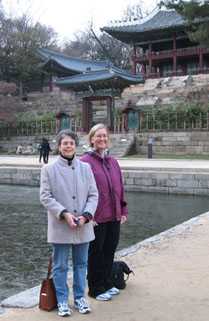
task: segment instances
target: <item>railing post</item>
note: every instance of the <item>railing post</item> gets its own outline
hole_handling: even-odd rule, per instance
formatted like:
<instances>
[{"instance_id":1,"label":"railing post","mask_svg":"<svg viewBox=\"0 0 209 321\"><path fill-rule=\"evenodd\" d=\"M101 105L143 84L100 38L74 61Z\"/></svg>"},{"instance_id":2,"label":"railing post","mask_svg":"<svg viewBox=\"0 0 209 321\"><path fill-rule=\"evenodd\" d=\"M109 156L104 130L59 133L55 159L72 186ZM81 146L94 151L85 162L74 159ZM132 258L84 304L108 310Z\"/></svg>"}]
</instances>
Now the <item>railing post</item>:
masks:
<instances>
[{"instance_id":1,"label":"railing post","mask_svg":"<svg viewBox=\"0 0 209 321\"><path fill-rule=\"evenodd\" d=\"M141 113L138 115L140 115L139 118L139 132L143 130L142 126L143 122L143 113L139 112Z\"/></svg>"},{"instance_id":2,"label":"railing post","mask_svg":"<svg viewBox=\"0 0 209 321\"><path fill-rule=\"evenodd\" d=\"M77 132L77 119L75 119L74 122L74 131Z\"/></svg>"},{"instance_id":3,"label":"railing post","mask_svg":"<svg viewBox=\"0 0 209 321\"><path fill-rule=\"evenodd\" d=\"M146 118L146 128L148 131L149 125L149 113L147 111Z\"/></svg>"},{"instance_id":4,"label":"railing post","mask_svg":"<svg viewBox=\"0 0 209 321\"><path fill-rule=\"evenodd\" d=\"M168 111L168 116L167 125L167 129L170 130L170 120L169 113Z\"/></svg>"},{"instance_id":5,"label":"railing post","mask_svg":"<svg viewBox=\"0 0 209 321\"><path fill-rule=\"evenodd\" d=\"M42 120L40 120L40 124L41 134L42 136L43 133Z\"/></svg>"}]
</instances>

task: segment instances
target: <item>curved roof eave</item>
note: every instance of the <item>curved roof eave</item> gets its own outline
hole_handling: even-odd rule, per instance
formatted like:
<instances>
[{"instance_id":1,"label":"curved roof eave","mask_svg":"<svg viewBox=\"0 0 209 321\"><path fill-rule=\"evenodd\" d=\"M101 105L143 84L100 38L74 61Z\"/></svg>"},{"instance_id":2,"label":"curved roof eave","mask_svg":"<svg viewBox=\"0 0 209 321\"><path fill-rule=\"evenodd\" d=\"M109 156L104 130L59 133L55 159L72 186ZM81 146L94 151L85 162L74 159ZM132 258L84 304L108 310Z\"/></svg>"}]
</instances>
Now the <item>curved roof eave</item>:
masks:
<instances>
[{"instance_id":1,"label":"curved roof eave","mask_svg":"<svg viewBox=\"0 0 209 321\"><path fill-rule=\"evenodd\" d=\"M84 72L88 70L92 70L94 71L103 69L109 66L113 63L112 62L105 60L107 61L94 61L77 58L71 57L64 54L60 53L44 48L40 48L39 50L38 48L38 52L43 59L45 59L45 61L46 65L50 61L56 62L57 64L66 69L71 70L77 72Z\"/></svg>"},{"instance_id":2,"label":"curved roof eave","mask_svg":"<svg viewBox=\"0 0 209 321\"><path fill-rule=\"evenodd\" d=\"M142 19L137 22L136 21L132 22L119 22L119 24L118 25L116 21L112 26L106 26L100 29L107 32L110 31L131 32L135 32L139 33L150 30L150 31L158 29L170 28L171 27L185 26L185 24L187 24L186 20L174 10L159 10L155 12L156 13L148 16L143 19Z\"/></svg>"},{"instance_id":3,"label":"curved roof eave","mask_svg":"<svg viewBox=\"0 0 209 321\"><path fill-rule=\"evenodd\" d=\"M83 74L76 75L71 77L67 77L61 78L56 81L56 85L61 86L71 86L69 85L75 86L76 84L95 83L101 81L105 81L116 78L128 81L131 84L141 83L144 82L142 75L138 76L135 76L125 72L121 71L117 71L113 69L110 68L108 71L107 69L102 71L94 72Z\"/></svg>"},{"instance_id":4,"label":"curved roof eave","mask_svg":"<svg viewBox=\"0 0 209 321\"><path fill-rule=\"evenodd\" d=\"M100 29L104 31L119 40L128 43L134 42L133 39L137 37L139 38L145 34L150 34L152 39L153 32L161 32L163 31L168 32L175 29L180 29L184 30L187 23L185 19L174 10L158 10L148 16L144 19L140 20L136 22L136 20L131 22L119 22L119 24L116 22L110 26L106 26Z\"/></svg>"}]
</instances>

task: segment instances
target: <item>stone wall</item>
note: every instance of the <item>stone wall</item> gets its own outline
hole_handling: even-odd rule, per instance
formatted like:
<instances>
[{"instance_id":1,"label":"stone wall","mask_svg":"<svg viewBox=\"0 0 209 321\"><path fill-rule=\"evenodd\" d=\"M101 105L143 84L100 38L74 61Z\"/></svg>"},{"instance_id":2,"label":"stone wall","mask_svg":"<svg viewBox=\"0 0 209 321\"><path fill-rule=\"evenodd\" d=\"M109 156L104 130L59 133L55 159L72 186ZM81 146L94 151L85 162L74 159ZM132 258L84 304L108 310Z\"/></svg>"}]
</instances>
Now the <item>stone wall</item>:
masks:
<instances>
[{"instance_id":1,"label":"stone wall","mask_svg":"<svg viewBox=\"0 0 209 321\"><path fill-rule=\"evenodd\" d=\"M194 154L198 155L202 154L205 155L209 154L209 131L193 131L191 132L149 132L136 134L136 147L137 153L142 154L147 154L147 149L148 139L152 137L154 139L153 148L153 155L157 154L178 155L185 154L183 155Z\"/></svg>"},{"instance_id":2,"label":"stone wall","mask_svg":"<svg viewBox=\"0 0 209 321\"><path fill-rule=\"evenodd\" d=\"M209 196L209 172L202 173L189 171L171 171L133 170L123 170L123 175L125 187L126 191L153 192L157 192L175 194L206 195ZM24 185L29 186L39 186L40 182L40 168L14 168L4 166L6 167L0 167L0 184Z\"/></svg>"},{"instance_id":3,"label":"stone wall","mask_svg":"<svg viewBox=\"0 0 209 321\"><path fill-rule=\"evenodd\" d=\"M20 119L22 113L24 113L27 121L26 112L30 120L31 120L33 116L36 118L36 116L44 114L44 113L53 112L57 114L61 112L65 113L69 115L81 115L82 111L82 100L75 97L73 93L69 91L68 92L57 90L51 92L43 92L45 93L36 92L28 94L27 101L22 101L19 97L7 96L0 95L0 119L9 122L14 121L19 116ZM115 108L123 108L126 106L124 100L118 98L115 102ZM96 101L93 103L94 109L101 108L101 103L104 109L106 107L106 102Z\"/></svg>"},{"instance_id":4,"label":"stone wall","mask_svg":"<svg viewBox=\"0 0 209 321\"><path fill-rule=\"evenodd\" d=\"M16 168L8 167L4 166L6 167L0 167L0 184L18 185L35 186L39 186L40 182L40 169L38 168Z\"/></svg>"},{"instance_id":5,"label":"stone wall","mask_svg":"<svg viewBox=\"0 0 209 321\"><path fill-rule=\"evenodd\" d=\"M15 120L18 115L21 116L22 113L26 113L30 114L30 120L32 116L36 117L37 116L48 112L52 112L56 113L63 112L69 114L76 114L77 110L81 108L82 102L78 100L75 100L74 94L69 92L54 91L54 92L43 93L37 92L32 93L28 94L27 100L25 101L21 100L19 97L7 96L0 95L0 120L11 121Z\"/></svg>"},{"instance_id":6,"label":"stone wall","mask_svg":"<svg viewBox=\"0 0 209 321\"><path fill-rule=\"evenodd\" d=\"M9 122L13 121L16 117L16 113L23 112L25 111L24 103L21 101L19 97L7 96L0 95L0 120L3 120Z\"/></svg>"},{"instance_id":7,"label":"stone wall","mask_svg":"<svg viewBox=\"0 0 209 321\"><path fill-rule=\"evenodd\" d=\"M37 93L39 92L28 94L28 99L25 103L24 101L25 111L33 113L35 112L38 114L46 113L49 112L53 112L57 113L62 112L69 114L74 113L77 105L79 103L81 107L81 102L75 100L75 97L73 93L61 91L57 90L57 91L46 93Z\"/></svg>"},{"instance_id":8,"label":"stone wall","mask_svg":"<svg viewBox=\"0 0 209 321\"><path fill-rule=\"evenodd\" d=\"M126 190L131 191L154 192L159 192L171 194L179 194L202 195L209 195L209 173L187 172L158 171L145 171L127 170L123 172L124 178L124 182Z\"/></svg>"}]
</instances>

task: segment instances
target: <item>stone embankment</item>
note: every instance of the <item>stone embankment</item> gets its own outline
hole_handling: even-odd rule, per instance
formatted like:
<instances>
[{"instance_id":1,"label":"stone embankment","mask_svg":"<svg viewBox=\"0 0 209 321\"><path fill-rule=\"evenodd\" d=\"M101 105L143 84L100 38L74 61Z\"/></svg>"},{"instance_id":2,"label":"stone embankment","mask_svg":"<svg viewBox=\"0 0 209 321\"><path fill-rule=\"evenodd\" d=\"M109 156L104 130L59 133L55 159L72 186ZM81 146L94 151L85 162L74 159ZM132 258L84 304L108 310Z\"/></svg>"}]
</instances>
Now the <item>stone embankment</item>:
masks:
<instances>
[{"instance_id":1,"label":"stone embankment","mask_svg":"<svg viewBox=\"0 0 209 321\"><path fill-rule=\"evenodd\" d=\"M209 161L181 161L157 160L153 159L149 160L136 160L120 159L119 162L121 166L123 173L124 182L126 190L131 191L156 192L171 193L197 195L209 195ZM40 170L41 166L38 162L38 158L34 156L27 157L0 157L0 184L13 184L33 186L39 186L40 180ZM49 161L53 161L55 157L51 157Z\"/></svg>"}]
</instances>

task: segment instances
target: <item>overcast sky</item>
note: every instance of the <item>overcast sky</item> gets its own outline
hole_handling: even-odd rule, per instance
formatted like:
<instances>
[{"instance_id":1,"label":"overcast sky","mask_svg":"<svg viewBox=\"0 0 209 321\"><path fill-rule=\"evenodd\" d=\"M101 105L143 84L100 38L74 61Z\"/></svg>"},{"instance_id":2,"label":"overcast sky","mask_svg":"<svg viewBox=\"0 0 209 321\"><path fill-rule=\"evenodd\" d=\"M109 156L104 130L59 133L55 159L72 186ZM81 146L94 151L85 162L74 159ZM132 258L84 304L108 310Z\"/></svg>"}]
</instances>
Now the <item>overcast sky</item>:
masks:
<instances>
[{"instance_id":1,"label":"overcast sky","mask_svg":"<svg viewBox=\"0 0 209 321\"><path fill-rule=\"evenodd\" d=\"M27 12L33 16L34 21L39 21L42 23L53 27L58 34L60 41L70 39L72 40L75 33L79 31L84 31L92 20L95 31L98 32L100 28L108 24L109 21L114 20L119 20L122 16L124 11L128 5L134 5L138 3L143 3L143 7L150 11L152 11L156 6L157 0L103 0L58 0L2 0L4 8L8 14L12 16L19 15L24 12Z\"/></svg>"}]
</instances>

